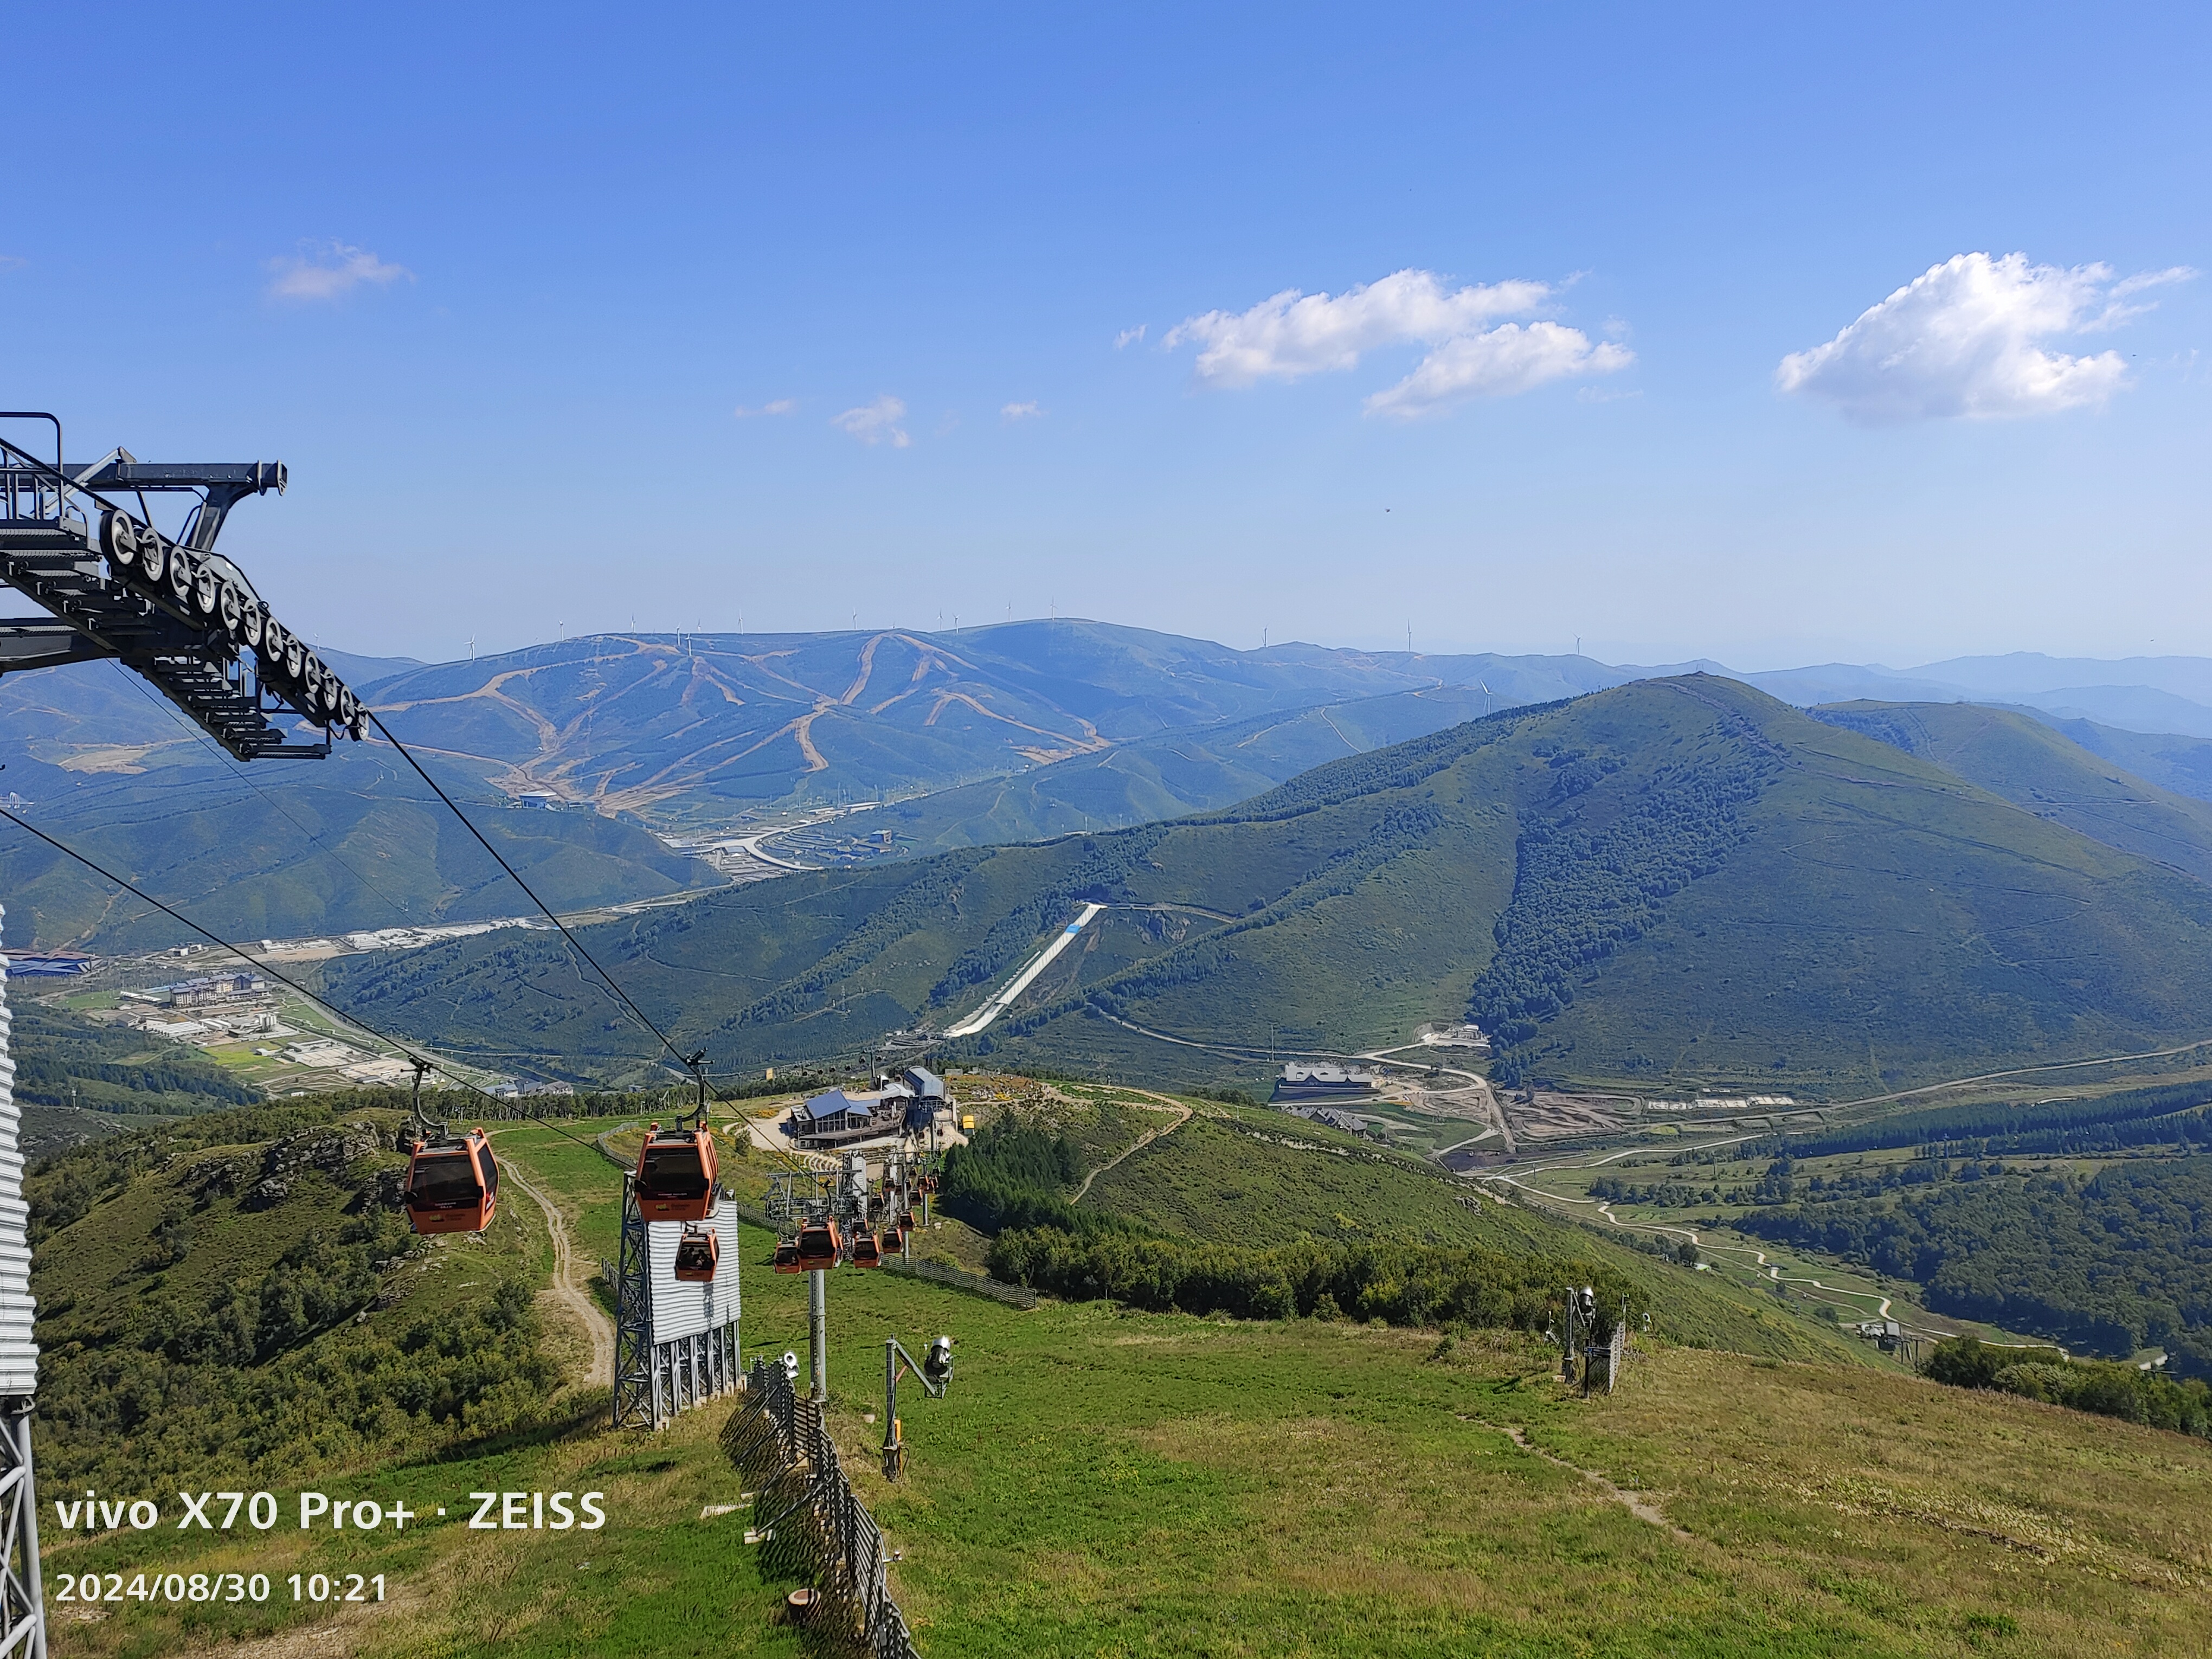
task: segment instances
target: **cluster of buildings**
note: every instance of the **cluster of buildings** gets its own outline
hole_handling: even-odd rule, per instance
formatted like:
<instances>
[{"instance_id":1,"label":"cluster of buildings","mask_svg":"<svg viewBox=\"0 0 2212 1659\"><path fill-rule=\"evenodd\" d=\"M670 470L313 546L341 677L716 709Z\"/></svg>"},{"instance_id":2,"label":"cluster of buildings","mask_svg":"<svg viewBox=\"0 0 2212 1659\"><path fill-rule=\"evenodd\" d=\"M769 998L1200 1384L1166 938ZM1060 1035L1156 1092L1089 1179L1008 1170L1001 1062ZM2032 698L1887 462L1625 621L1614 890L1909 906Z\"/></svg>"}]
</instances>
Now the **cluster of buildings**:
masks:
<instances>
[{"instance_id":1,"label":"cluster of buildings","mask_svg":"<svg viewBox=\"0 0 2212 1659\"><path fill-rule=\"evenodd\" d=\"M235 972L201 977L120 994L119 1022L126 1026L173 1041L197 1042L218 1042L254 1037L280 1038L296 1035L281 1024L267 980L252 972Z\"/></svg>"},{"instance_id":2,"label":"cluster of buildings","mask_svg":"<svg viewBox=\"0 0 2212 1659\"><path fill-rule=\"evenodd\" d=\"M785 1136L798 1148L824 1151L884 1136L925 1133L953 1103L943 1079L917 1065L891 1074L878 1074L872 1088L862 1091L837 1086L805 1100L794 1108L781 1127Z\"/></svg>"}]
</instances>

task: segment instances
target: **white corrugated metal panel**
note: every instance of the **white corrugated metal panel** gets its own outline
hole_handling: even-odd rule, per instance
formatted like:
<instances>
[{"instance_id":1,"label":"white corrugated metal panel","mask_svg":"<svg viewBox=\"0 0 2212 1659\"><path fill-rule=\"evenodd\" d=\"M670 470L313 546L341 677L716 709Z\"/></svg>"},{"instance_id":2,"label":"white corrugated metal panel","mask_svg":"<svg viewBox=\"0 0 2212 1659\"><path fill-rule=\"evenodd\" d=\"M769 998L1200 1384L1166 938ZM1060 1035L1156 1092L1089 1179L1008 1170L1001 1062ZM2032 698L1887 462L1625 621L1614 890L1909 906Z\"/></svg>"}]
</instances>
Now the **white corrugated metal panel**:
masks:
<instances>
[{"instance_id":1,"label":"white corrugated metal panel","mask_svg":"<svg viewBox=\"0 0 2212 1659\"><path fill-rule=\"evenodd\" d=\"M20 1115L13 1099L14 1065L5 1058L12 1025L7 1011L5 958L0 957L0 1395L28 1395L35 1390L37 1348L33 1338L35 1306L30 1289L26 1208L22 1198L22 1161L19 1150Z\"/></svg>"},{"instance_id":2,"label":"white corrugated metal panel","mask_svg":"<svg viewBox=\"0 0 2212 1659\"><path fill-rule=\"evenodd\" d=\"M647 1224L652 1340L657 1344L700 1334L738 1318L738 1221L731 1205L726 1200L718 1203L715 1215L702 1225L716 1231L720 1241L716 1277L709 1283L682 1282L674 1278L675 1257L683 1227L675 1222Z\"/></svg>"}]
</instances>

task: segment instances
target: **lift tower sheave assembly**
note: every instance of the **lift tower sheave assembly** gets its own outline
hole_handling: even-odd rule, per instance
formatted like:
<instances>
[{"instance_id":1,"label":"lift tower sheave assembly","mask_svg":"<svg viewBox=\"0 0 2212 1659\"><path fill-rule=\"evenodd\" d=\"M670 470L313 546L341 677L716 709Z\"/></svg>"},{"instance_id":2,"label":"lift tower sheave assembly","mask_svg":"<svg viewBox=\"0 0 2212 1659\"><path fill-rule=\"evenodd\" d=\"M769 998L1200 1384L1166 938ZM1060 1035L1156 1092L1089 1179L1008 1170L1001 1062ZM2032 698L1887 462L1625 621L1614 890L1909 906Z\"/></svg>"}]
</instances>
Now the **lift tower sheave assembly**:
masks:
<instances>
[{"instance_id":1,"label":"lift tower sheave assembly","mask_svg":"<svg viewBox=\"0 0 2212 1659\"><path fill-rule=\"evenodd\" d=\"M88 464L66 459L60 419L48 412L0 411L0 423L41 422L52 428L52 461L0 435L0 581L45 609L46 615L0 619L0 674L111 657L146 680L236 759L326 757L335 732L365 738L370 716L354 692L273 614L240 568L214 549L222 527L239 501L287 487L283 463L145 464L119 447ZM35 1401L36 1352L17 1116L12 1099L3 967L0 967L0 1656L46 1659L46 1633L39 1567L30 1420ZM188 498L173 534L159 528L148 496ZM319 730L319 741L295 742L271 720L290 714Z\"/></svg>"},{"instance_id":2,"label":"lift tower sheave assembly","mask_svg":"<svg viewBox=\"0 0 2212 1659\"><path fill-rule=\"evenodd\" d=\"M369 716L353 691L273 614L240 568L214 547L231 510L246 498L285 489L289 478L283 463L146 464L119 448L89 464L65 459L60 421L48 413L0 410L0 422L45 422L53 428L52 461L0 436L0 581L46 609L48 616L0 619L0 673L112 657L150 683L237 760L326 757L333 731L364 738ZM173 536L156 526L149 495L187 497L182 523ZM320 742L295 743L270 718L291 713L322 729Z\"/></svg>"}]
</instances>

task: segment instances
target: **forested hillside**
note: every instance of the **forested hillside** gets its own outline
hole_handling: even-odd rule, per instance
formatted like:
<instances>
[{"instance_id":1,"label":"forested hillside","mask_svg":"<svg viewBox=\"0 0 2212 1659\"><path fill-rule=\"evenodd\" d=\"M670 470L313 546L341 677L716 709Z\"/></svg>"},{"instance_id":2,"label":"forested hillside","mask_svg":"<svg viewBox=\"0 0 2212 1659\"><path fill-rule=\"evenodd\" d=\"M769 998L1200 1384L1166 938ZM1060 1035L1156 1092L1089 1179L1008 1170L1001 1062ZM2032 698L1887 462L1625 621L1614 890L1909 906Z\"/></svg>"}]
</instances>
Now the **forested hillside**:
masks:
<instances>
[{"instance_id":1,"label":"forested hillside","mask_svg":"<svg viewBox=\"0 0 2212 1659\"><path fill-rule=\"evenodd\" d=\"M36 1433L40 1474L57 1489L234 1478L276 1486L313 1470L435 1452L534 1421L557 1374L540 1349L534 1301L542 1237L529 1232L529 1206L507 1206L484 1238L416 1239L395 1203L404 1163L392 1148L398 1097L302 1100L218 1113L76 1148L46 1164L27 1181L41 1372Z\"/></svg>"},{"instance_id":2,"label":"forested hillside","mask_svg":"<svg viewBox=\"0 0 2212 1659\"><path fill-rule=\"evenodd\" d=\"M245 942L526 914L530 902L455 817L386 746L341 744L326 760L260 763L253 772L188 744L149 753L114 753L94 772L19 759L6 772L26 818L226 938ZM639 824L587 812L516 809L497 791L434 756L430 759L477 823L547 902L565 910L657 897L722 882L708 866L674 853ZM88 949L105 955L167 947L198 936L10 824L0 822L0 890L6 891L10 945Z\"/></svg>"},{"instance_id":3,"label":"forested hillside","mask_svg":"<svg viewBox=\"0 0 2212 1659\"><path fill-rule=\"evenodd\" d=\"M1927 1182L1875 1182L1871 1192L1849 1179L1783 1188L1793 1202L1731 1214L1731 1225L1759 1237L1817 1249L1917 1283L1936 1310L2027 1332L2107 1357L2125 1357L2147 1346L2165 1346L2180 1374L2212 1377L2212 1154L2112 1164L2085 1181L2061 1170L2040 1174L1974 1160L1927 1164Z\"/></svg>"},{"instance_id":4,"label":"forested hillside","mask_svg":"<svg viewBox=\"0 0 2212 1659\"><path fill-rule=\"evenodd\" d=\"M1351 1052L1409 1039L1420 1022L1474 1016L1498 1027L1504 1077L1616 1082L1649 1091L1770 1085L1847 1097L1978 1071L2148 1048L2211 1031L2212 945L2212 888L2162 864L2100 843L1885 744L1811 720L1736 682L1699 676L1635 683L1557 706L1511 711L1320 767L1227 811L1022 847L965 850L887 869L795 877L594 930L593 950L693 1042L736 1069L846 1053L892 1028L951 1023L1088 902L1111 906L971 1050L1194 1083L1244 1063L1207 1047ZM473 1047L541 1049L584 1076L649 1063L609 1003L541 940L507 938L331 967L332 994L369 1017Z\"/></svg>"}]
</instances>

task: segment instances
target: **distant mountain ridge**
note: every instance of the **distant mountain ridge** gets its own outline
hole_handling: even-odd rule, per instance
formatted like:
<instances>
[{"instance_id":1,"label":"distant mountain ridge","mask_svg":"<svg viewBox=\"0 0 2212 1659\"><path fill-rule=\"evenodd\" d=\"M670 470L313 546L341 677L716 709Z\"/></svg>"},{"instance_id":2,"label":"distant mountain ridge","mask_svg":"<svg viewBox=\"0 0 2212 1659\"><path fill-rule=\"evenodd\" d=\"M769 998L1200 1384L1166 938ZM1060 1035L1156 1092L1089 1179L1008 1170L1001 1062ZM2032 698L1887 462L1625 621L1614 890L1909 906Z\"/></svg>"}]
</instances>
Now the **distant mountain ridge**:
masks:
<instances>
[{"instance_id":1,"label":"distant mountain ridge","mask_svg":"<svg viewBox=\"0 0 2212 1659\"><path fill-rule=\"evenodd\" d=\"M1728 676L1800 706L1861 699L1929 705L2009 700L2086 748L2163 789L2212 799L2212 660L2154 658L2115 664L2033 656L1955 659L1909 671L1837 664L1739 675L1709 661L1665 668L1607 665L1579 656L1427 655L1287 644L1255 651L1087 621L1055 619L932 634L905 630L792 635L601 635L445 665L326 652L449 785L505 825L507 799L548 793L590 809L507 825L528 831L550 901L568 908L713 884L711 872L678 877L647 831L726 834L792 809L878 799L901 856L1109 830L1221 809L1323 763L1447 728L1486 711L1560 700L1685 670ZM330 761L236 767L134 677L108 662L0 678L0 789L31 804L53 833L92 836L115 863L174 902L210 905L220 926L325 933L526 906L485 859L443 853L415 812L427 797L406 774L347 744ZM35 900L40 942L109 950L171 940L166 921L118 922L94 878L21 861L27 850L0 833L0 882ZM189 848L222 848L202 878L177 856Z\"/></svg>"},{"instance_id":2,"label":"distant mountain ridge","mask_svg":"<svg viewBox=\"0 0 2212 1659\"><path fill-rule=\"evenodd\" d=\"M1196 1080L1237 1071L1236 1052L1353 1052L1411 1041L1420 1024L1473 1015L1498 1037L1504 1079L1565 1079L1649 1092L1789 1089L1846 1099L1973 1072L2143 1049L2212 1034L2212 887L2164 861L2106 844L1891 744L1819 721L1732 679L1691 676L1638 682L1554 705L1510 711L1323 765L1219 813L1033 844L965 849L887 868L791 877L593 931L593 953L720 1066L734 1070L857 1052L891 1029L952 1023L1086 902L1107 906L996 1026L968 1043L1029 1062ZM648 1060L544 940L514 939L333 963L329 981L343 1004L428 1036L478 1045L524 1027L579 1076L616 1073ZM2007 716L2027 751L2048 734Z\"/></svg>"}]
</instances>

